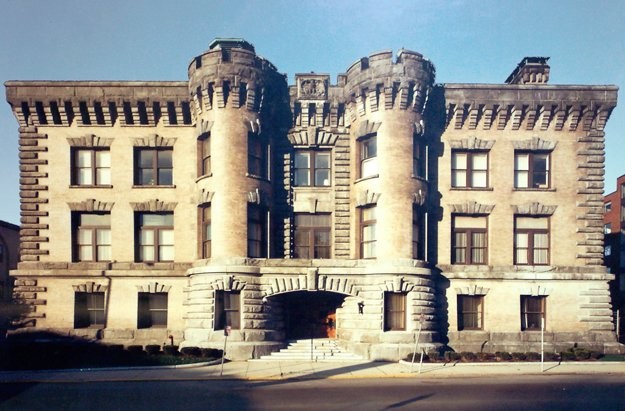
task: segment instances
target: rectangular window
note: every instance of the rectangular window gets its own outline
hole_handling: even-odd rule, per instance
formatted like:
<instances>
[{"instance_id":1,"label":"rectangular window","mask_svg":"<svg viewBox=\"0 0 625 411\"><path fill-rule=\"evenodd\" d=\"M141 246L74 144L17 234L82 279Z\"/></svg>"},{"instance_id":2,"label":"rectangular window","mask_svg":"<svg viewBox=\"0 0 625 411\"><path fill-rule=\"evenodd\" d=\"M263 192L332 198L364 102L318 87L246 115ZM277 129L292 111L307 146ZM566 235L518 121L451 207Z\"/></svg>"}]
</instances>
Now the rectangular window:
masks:
<instances>
[{"instance_id":1,"label":"rectangular window","mask_svg":"<svg viewBox=\"0 0 625 411\"><path fill-rule=\"evenodd\" d=\"M108 148L94 149L89 149L77 148L72 150L72 185L94 186L111 185L111 155Z\"/></svg>"},{"instance_id":2,"label":"rectangular window","mask_svg":"<svg viewBox=\"0 0 625 411\"><path fill-rule=\"evenodd\" d=\"M135 151L135 185L173 185L173 150L170 148L137 148Z\"/></svg>"},{"instance_id":3,"label":"rectangular window","mask_svg":"<svg viewBox=\"0 0 625 411\"><path fill-rule=\"evenodd\" d=\"M422 211L417 205L413 206L412 221L412 258L414 259L425 260L425 217Z\"/></svg>"},{"instance_id":4,"label":"rectangular window","mask_svg":"<svg viewBox=\"0 0 625 411\"><path fill-rule=\"evenodd\" d=\"M543 217L515 217L515 259L514 264L519 265L548 265L550 260L549 218Z\"/></svg>"},{"instance_id":5,"label":"rectangular window","mask_svg":"<svg viewBox=\"0 0 625 411\"><path fill-rule=\"evenodd\" d=\"M267 178L267 155L268 147L264 138L254 133L248 133L248 173L251 175L262 178Z\"/></svg>"},{"instance_id":6,"label":"rectangular window","mask_svg":"<svg viewBox=\"0 0 625 411\"><path fill-rule=\"evenodd\" d=\"M611 227L611 223L607 223L605 224L604 225L604 234L610 234L612 231Z\"/></svg>"},{"instance_id":7,"label":"rectangular window","mask_svg":"<svg viewBox=\"0 0 625 411\"><path fill-rule=\"evenodd\" d=\"M417 177L426 178L426 160L425 149L422 137L415 135L413 138L413 176Z\"/></svg>"},{"instance_id":8,"label":"rectangular window","mask_svg":"<svg viewBox=\"0 0 625 411\"><path fill-rule=\"evenodd\" d=\"M515 178L514 180L515 188L550 188L550 154L542 152L515 152L514 164L515 172Z\"/></svg>"},{"instance_id":9,"label":"rectangular window","mask_svg":"<svg viewBox=\"0 0 625 411\"><path fill-rule=\"evenodd\" d=\"M605 213L610 212L612 207L612 203L611 202L608 202L604 203L604 211Z\"/></svg>"},{"instance_id":10,"label":"rectangular window","mask_svg":"<svg viewBox=\"0 0 625 411\"><path fill-rule=\"evenodd\" d=\"M74 319L74 328L84 328L100 326L104 326L105 322L105 303L104 292L75 292Z\"/></svg>"},{"instance_id":11,"label":"rectangular window","mask_svg":"<svg viewBox=\"0 0 625 411\"><path fill-rule=\"evenodd\" d=\"M472 188L484 188L488 187L488 152L474 151L452 151L452 187L463 188L463 187Z\"/></svg>"},{"instance_id":12,"label":"rectangular window","mask_svg":"<svg viewBox=\"0 0 625 411\"><path fill-rule=\"evenodd\" d=\"M487 264L488 258L487 216L461 216L455 215L453 219L452 252L452 264Z\"/></svg>"},{"instance_id":13,"label":"rectangular window","mask_svg":"<svg viewBox=\"0 0 625 411\"><path fill-rule=\"evenodd\" d=\"M331 234L331 214L307 214L301 213L295 215L294 220L295 227L294 242L294 258L301 258L310 259L317 258L330 258L331 244L330 238Z\"/></svg>"},{"instance_id":14,"label":"rectangular window","mask_svg":"<svg viewBox=\"0 0 625 411\"><path fill-rule=\"evenodd\" d=\"M407 297L406 293L394 292L384 292L384 331L402 331L406 329L406 305Z\"/></svg>"},{"instance_id":15,"label":"rectangular window","mask_svg":"<svg viewBox=\"0 0 625 411\"><path fill-rule=\"evenodd\" d=\"M360 221L361 225L360 240L360 250L361 258L365 259L374 258L376 257L376 215L374 206L360 208Z\"/></svg>"},{"instance_id":16,"label":"rectangular window","mask_svg":"<svg viewBox=\"0 0 625 411\"><path fill-rule=\"evenodd\" d=\"M174 240L173 213L137 213L137 243L138 247L137 254L137 261L145 262L174 261Z\"/></svg>"},{"instance_id":17,"label":"rectangular window","mask_svg":"<svg viewBox=\"0 0 625 411\"><path fill-rule=\"evenodd\" d=\"M458 330L479 330L483 329L483 296L458 295L457 298Z\"/></svg>"},{"instance_id":18,"label":"rectangular window","mask_svg":"<svg viewBox=\"0 0 625 411\"><path fill-rule=\"evenodd\" d=\"M362 178L379 175L377 155L377 135L372 135L359 141L360 149L360 177Z\"/></svg>"},{"instance_id":19,"label":"rectangular window","mask_svg":"<svg viewBox=\"0 0 625 411\"><path fill-rule=\"evenodd\" d=\"M203 176L211 174L211 154L210 135L209 133L205 133L198 138L198 176Z\"/></svg>"},{"instance_id":20,"label":"rectangular window","mask_svg":"<svg viewBox=\"0 0 625 411\"><path fill-rule=\"evenodd\" d=\"M72 233L74 261L111 261L112 257L111 252L111 218L110 214L90 213L73 213L72 216L73 235Z\"/></svg>"},{"instance_id":21,"label":"rectangular window","mask_svg":"<svg viewBox=\"0 0 625 411\"><path fill-rule=\"evenodd\" d=\"M138 292L138 328L160 328L167 327L168 301L168 293L158 293Z\"/></svg>"},{"instance_id":22,"label":"rectangular window","mask_svg":"<svg viewBox=\"0 0 625 411\"><path fill-rule=\"evenodd\" d=\"M211 244L212 240L211 223L211 209L210 204L200 206L199 211L200 216L201 238L201 258L211 258Z\"/></svg>"},{"instance_id":23,"label":"rectangular window","mask_svg":"<svg viewBox=\"0 0 625 411\"><path fill-rule=\"evenodd\" d=\"M240 291L231 291L215 290L215 330L220 330L225 328L225 326L229 326L233 329L240 329L241 317L241 311L240 307L241 295Z\"/></svg>"},{"instance_id":24,"label":"rectangular window","mask_svg":"<svg viewBox=\"0 0 625 411\"><path fill-rule=\"evenodd\" d=\"M532 330L541 330L541 324L546 318L546 296L535 296L521 295L521 331Z\"/></svg>"},{"instance_id":25,"label":"rectangular window","mask_svg":"<svg viewBox=\"0 0 625 411\"><path fill-rule=\"evenodd\" d=\"M331 170L331 156L329 151L305 151L299 150L295 152L294 165L294 186L310 186L321 187L330 186Z\"/></svg>"},{"instance_id":26,"label":"rectangular window","mask_svg":"<svg viewBox=\"0 0 625 411\"><path fill-rule=\"evenodd\" d=\"M248 204L248 257L257 258L265 258L267 255L267 248L266 225L267 217L266 210L255 204Z\"/></svg>"}]
</instances>

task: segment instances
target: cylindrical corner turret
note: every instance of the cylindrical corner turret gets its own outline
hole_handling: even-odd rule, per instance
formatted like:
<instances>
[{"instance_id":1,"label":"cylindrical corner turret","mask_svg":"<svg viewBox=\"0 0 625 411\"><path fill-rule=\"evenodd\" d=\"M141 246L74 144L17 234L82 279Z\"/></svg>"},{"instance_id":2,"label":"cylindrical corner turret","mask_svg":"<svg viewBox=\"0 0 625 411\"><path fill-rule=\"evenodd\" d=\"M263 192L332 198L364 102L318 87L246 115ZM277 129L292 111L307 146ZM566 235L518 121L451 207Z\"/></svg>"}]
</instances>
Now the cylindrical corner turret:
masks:
<instances>
[{"instance_id":1,"label":"cylindrical corner turret","mask_svg":"<svg viewBox=\"0 0 625 411\"><path fill-rule=\"evenodd\" d=\"M363 229L357 235L361 247L355 247L356 256L360 258L395 259L411 258L424 260L425 216L427 211L426 146L422 114L427 96L433 84L435 74L433 65L418 53L402 49L393 62L391 52L379 52L356 62L347 70L345 91L351 116L352 144L353 183L357 201L353 215L355 228L371 221L375 222L375 235ZM375 250L368 246L369 236L375 236ZM405 223L411 221L412 225Z\"/></svg>"},{"instance_id":2,"label":"cylindrical corner turret","mask_svg":"<svg viewBox=\"0 0 625 411\"><path fill-rule=\"evenodd\" d=\"M274 96L279 94L279 90L286 90L286 82L271 63L256 55L252 44L240 39L217 39L210 44L209 50L194 59L189 66L189 88L196 120L198 143L198 155L202 156L198 172L197 188L202 193L204 201L210 200L211 237L211 250L200 257L224 258L237 257L268 257L267 217L272 201L273 190L270 181L272 177L269 169L273 130L276 120L270 119ZM249 219L259 219L255 241L250 242Z\"/></svg>"}]
</instances>

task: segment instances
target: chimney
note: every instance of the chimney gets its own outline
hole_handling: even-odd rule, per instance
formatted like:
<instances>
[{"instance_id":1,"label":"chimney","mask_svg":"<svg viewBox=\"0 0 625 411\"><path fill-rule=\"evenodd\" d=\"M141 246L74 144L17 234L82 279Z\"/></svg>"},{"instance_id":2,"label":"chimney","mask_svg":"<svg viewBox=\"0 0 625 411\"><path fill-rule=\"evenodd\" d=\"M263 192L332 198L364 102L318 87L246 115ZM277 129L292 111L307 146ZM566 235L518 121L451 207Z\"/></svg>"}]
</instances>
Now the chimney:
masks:
<instances>
[{"instance_id":1,"label":"chimney","mask_svg":"<svg viewBox=\"0 0 625 411\"><path fill-rule=\"evenodd\" d=\"M513 72L508 77L505 82L507 84L547 84L549 77L550 68L547 62L550 57L525 57L517 66Z\"/></svg>"}]
</instances>

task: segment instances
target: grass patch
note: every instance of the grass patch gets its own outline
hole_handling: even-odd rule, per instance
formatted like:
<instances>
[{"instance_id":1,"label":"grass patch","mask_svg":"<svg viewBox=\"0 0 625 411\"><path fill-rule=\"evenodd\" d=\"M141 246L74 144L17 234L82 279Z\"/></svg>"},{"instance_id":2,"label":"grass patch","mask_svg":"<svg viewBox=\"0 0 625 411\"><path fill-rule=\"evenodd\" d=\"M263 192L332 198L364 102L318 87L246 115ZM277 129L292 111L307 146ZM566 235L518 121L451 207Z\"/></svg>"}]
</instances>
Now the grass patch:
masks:
<instances>
[{"instance_id":1,"label":"grass patch","mask_svg":"<svg viewBox=\"0 0 625 411\"><path fill-rule=\"evenodd\" d=\"M625 355L621 354L607 354L605 355L599 359L599 361L610 362L625 362Z\"/></svg>"}]
</instances>

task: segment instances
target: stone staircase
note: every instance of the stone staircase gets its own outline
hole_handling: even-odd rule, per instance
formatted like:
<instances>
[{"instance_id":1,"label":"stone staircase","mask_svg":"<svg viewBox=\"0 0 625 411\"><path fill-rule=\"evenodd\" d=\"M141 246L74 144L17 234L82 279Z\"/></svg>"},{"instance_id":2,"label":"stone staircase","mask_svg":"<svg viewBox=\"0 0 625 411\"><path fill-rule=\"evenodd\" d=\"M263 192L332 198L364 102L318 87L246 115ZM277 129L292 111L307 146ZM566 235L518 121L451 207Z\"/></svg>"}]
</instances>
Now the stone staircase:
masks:
<instances>
[{"instance_id":1,"label":"stone staircase","mask_svg":"<svg viewBox=\"0 0 625 411\"><path fill-rule=\"evenodd\" d=\"M298 340L289 342L288 347L284 348L277 352L274 352L269 355L260 356L259 360L284 361L316 361L364 361L364 357L349 352L342 348L337 340L324 338L317 338L313 340L311 351L311 339Z\"/></svg>"}]
</instances>

